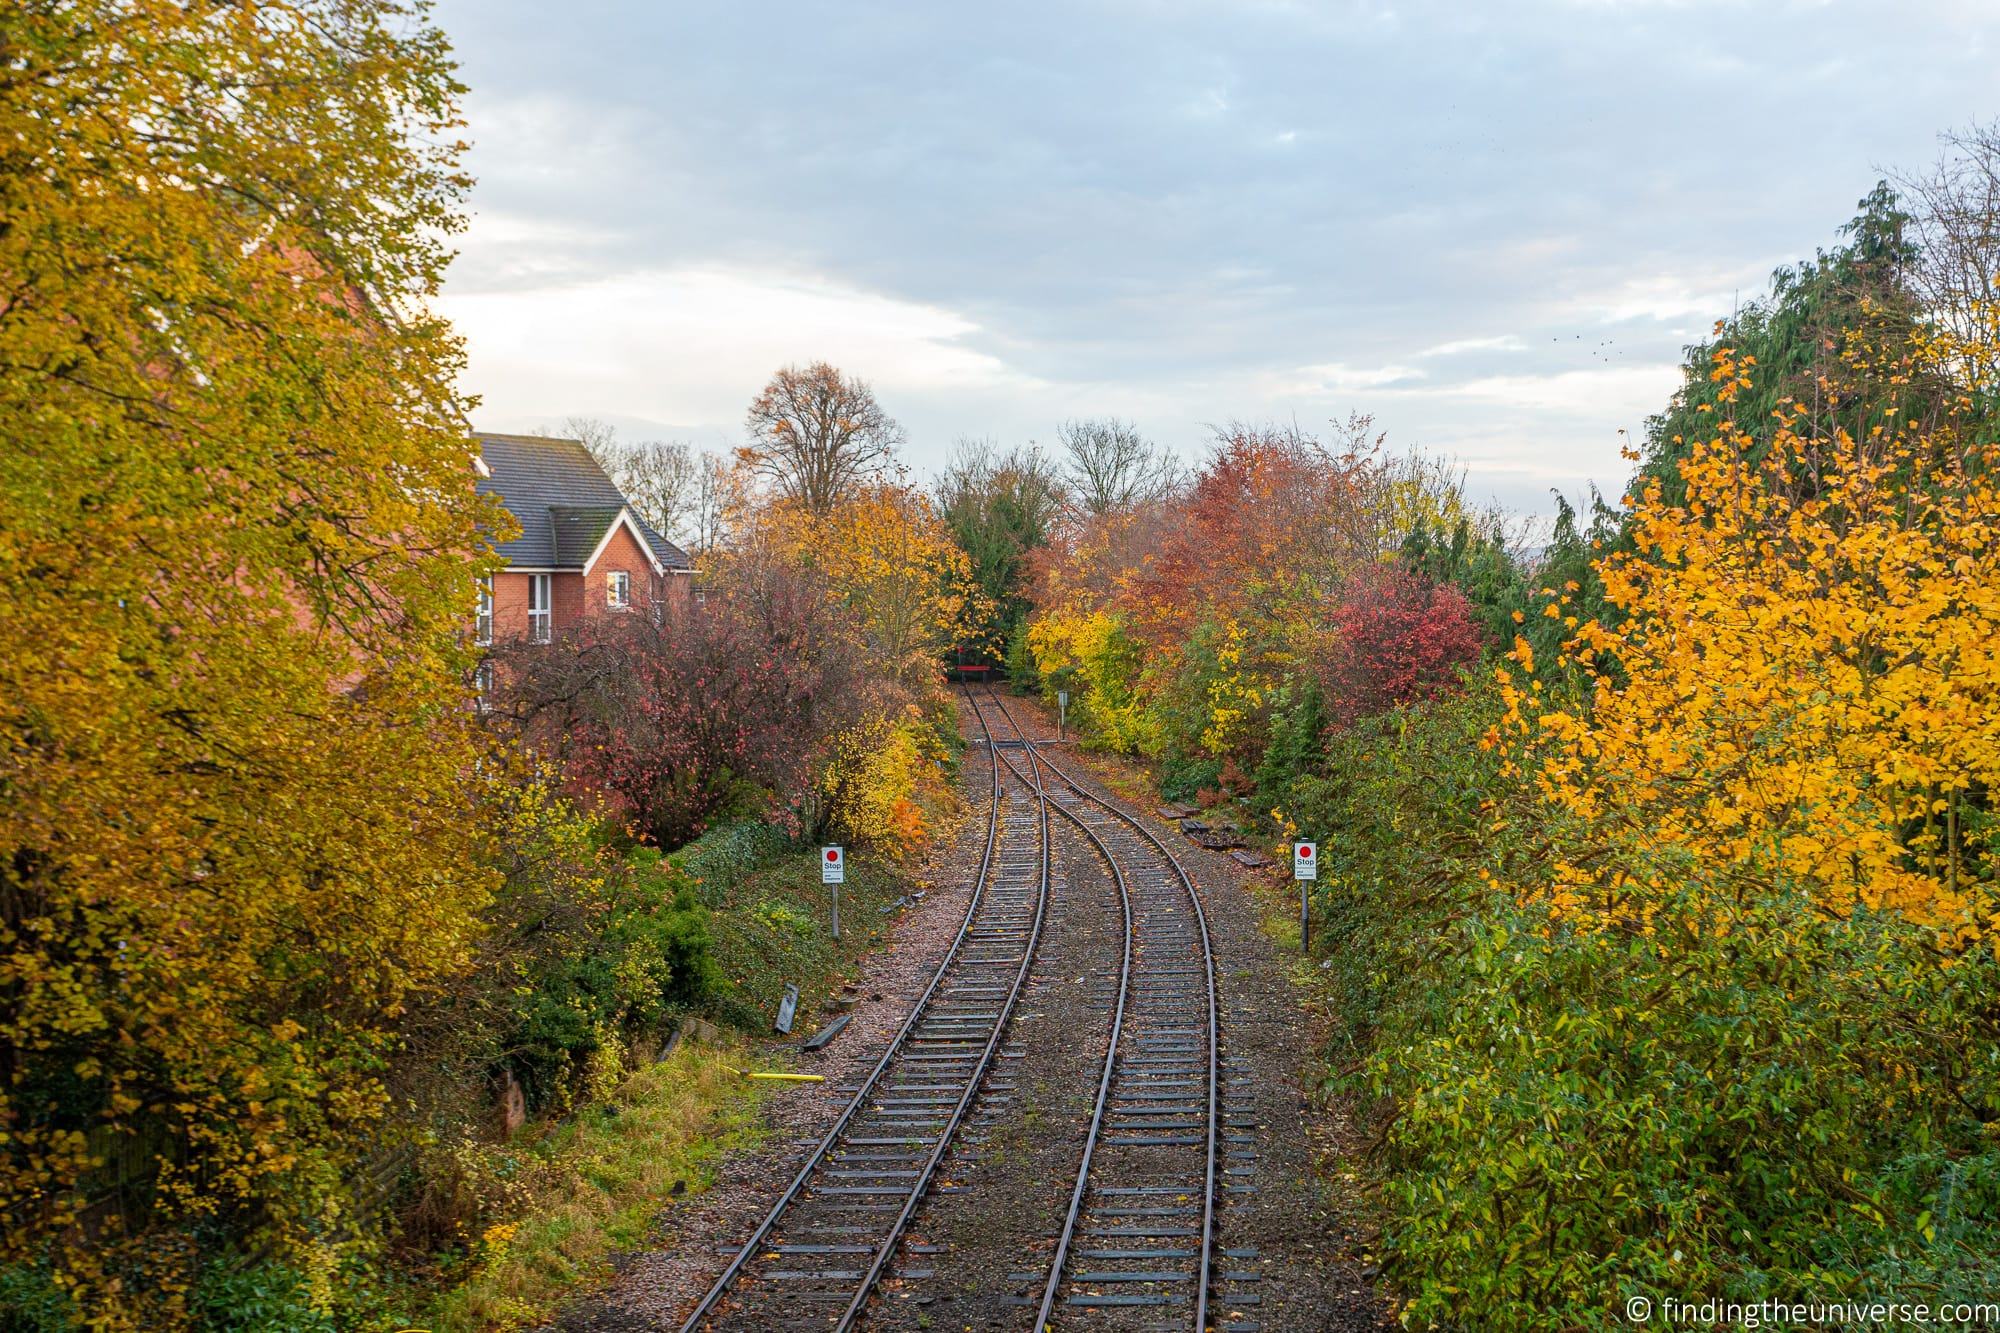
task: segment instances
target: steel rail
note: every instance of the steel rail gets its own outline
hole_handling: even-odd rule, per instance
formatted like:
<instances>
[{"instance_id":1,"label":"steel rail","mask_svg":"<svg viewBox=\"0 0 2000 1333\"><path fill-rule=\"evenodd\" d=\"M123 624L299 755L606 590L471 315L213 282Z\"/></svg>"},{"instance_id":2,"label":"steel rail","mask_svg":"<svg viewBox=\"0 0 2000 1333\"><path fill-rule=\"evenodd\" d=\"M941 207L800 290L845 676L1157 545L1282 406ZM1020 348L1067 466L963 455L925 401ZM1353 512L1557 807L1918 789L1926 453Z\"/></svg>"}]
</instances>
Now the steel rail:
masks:
<instances>
[{"instance_id":1,"label":"steel rail","mask_svg":"<svg viewBox=\"0 0 2000 1333\"><path fill-rule=\"evenodd\" d=\"M1073 1235L1087 1190L1092 1147L1101 1133L1112 1086L1130 993L1133 941L1131 899L1122 868L1115 853L1091 827L1072 812L1057 805L1057 809L1084 834L1110 867L1120 897L1123 920L1121 967L1113 1021L1077 1176L1069 1200L1064 1225L1051 1259L1050 1271L1034 1326L1038 1332L1048 1329ZM1031 745L1028 749L1031 763L1046 763ZM996 699L1003 713L1005 705Z\"/></svg>"},{"instance_id":2,"label":"steel rail","mask_svg":"<svg viewBox=\"0 0 2000 1333\"><path fill-rule=\"evenodd\" d=\"M1207 1000L1207 1108L1201 1245L1196 1280L1195 1331L1205 1330L1212 1263L1219 1115L1219 1010L1212 944L1201 897L1179 859L1148 827L1114 803L1080 785L1070 774L1044 756L1031 741L1025 747L1051 773L1077 795L1099 807L1140 834L1171 867L1187 893L1198 929ZM1039 1333L1049 1327L1068 1252L1081 1211L1093 1158L1102 1136L1102 1121L1117 1044L1114 1036L1069 1210L1058 1244L1035 1327ZM1112 863L1122 894L1126 891L1123 877L1105 844L1092 833L1092 839ZM1081 820L1058 804L1057 808L1080 827L1085 827ZM1127 897L1127 957L1130 949L1130 911ZM1004 703L995 694L994 702L1013 725ZM1123 987L1129 975L1121 981L1120 1022L1124 1014Z\"/></svg>"},{"instance_id":3,"label":"steel rail","mask_svg":"<svg viewBox=\"0 0 2000 1333\"><path fill-rule=\"evenodd\" d=\"M988 890L999 828L1001 787L1000 765L988 726L975 705L973 709L989 744L990 809L987 833L972 897L952 942L921 996L867 1077L776 1202L680 1326L681 1333L692 1333L716 1308L756 1252L771 1235L781 1217L800 1198L813 1174L828 1162L833 1151L917 1029L935 995L963 951ZM912 1193L920 1196L962 1117L962 1107L990 1069L991 1056L1026 975L1035 940L1031 939L1021 970L980 1065L967 1082L967 1094L952 1122L939 1137L939 1148ZM1043 834L1042 871L1034 923L1036 938L1046 911L1048 893L1046 808L1042 812ZM859 1292L842 1319L840 1328L848 1327L883 1267L879 1252L869 1285ZM1038 794L1045 807L1048 797Z\"/></svg>"},{"instance_id":4,"label":"steel rail","mask_svg":"<svg viewBox=\"0 0 2000 1333\"><path fill-rule=\"evenodd\" d=\"M1035 962L1050 895L1051 842L1048 811L1052 804L1036 774L1031 786L1035 794L1040 832L1040 861L1037 907L1017 972L980 1057L932 1151L849 1304L836 1325L836 1333L845 1333L859 1316L908 1227L980 1087L985 1083L1018 1001ZM980 717L981 727L987 734L989 755L998 755L984 716Z\"/></svg>"}]
</instances>

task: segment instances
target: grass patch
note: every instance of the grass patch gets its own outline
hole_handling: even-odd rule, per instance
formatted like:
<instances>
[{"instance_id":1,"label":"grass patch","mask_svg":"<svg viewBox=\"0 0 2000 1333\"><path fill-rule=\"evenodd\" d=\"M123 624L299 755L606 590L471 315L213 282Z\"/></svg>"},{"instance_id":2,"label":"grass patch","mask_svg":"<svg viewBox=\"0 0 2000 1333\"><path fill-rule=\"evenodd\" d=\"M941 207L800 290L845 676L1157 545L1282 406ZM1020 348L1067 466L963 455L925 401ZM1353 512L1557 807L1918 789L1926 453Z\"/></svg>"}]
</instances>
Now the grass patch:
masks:
<instances>
[{"instance_id":1,"label":"grass patch","mask_svg":"<svg viewBox=\"0 0 2000 1333\"><path fill-rule=\"evenodd\" d=\"M863 955L879 947L897 914L883 909L925 884L896 862L871 856L849 855L846 882L840 888L842 938L836 942L831 935L828 887L821 885L817 851L787 851L767 856L725 878L704 883L701 890L712 908L713 955L723 974L723 988L709 998L708 1007L720 1019L754 1033L768 1033L785 986L799 986L798 1033L813 1031L826 1001Z\"/></svg>"},{"instance_id":2,"label":"grass patch","mask_svg":"<svg viewBox=\"0 0 2000 1333\"><path fill-rule=\"evenodd\" d=\"M437 1300L424 1324L439 1333L528 1327L549 1320L562 1298L609 1275L612 1253L642 1244L656 1217L678 1197L691 1197L713 1184L715 1163L724 1152L759 1141L758 1086L728 1073L728 1066L745 1062L739 1053L685 1043L666 1061L636 1071L611 1095L525 1147L518 1140L506 1150L519 1159L522 1196L521 1221L488 1227L469 1278Z\"/></svg>"}]
</instances>

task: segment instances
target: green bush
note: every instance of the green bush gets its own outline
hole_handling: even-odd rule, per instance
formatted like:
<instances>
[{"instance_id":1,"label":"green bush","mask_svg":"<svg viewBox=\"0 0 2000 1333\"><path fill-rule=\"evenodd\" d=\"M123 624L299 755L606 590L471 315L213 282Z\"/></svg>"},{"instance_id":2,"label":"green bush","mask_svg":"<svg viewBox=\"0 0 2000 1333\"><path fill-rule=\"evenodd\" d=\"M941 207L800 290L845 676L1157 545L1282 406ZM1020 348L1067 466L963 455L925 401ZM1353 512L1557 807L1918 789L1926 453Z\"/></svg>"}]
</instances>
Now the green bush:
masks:
<instances>
[{"instance_id":1,"label":"green bush","mask_svg":"<svg viewBox=\"0 0 2000 1333\"><path fill-rule=\"evenodd\" d=\"M1919 931L1888 915L1828 924L1804 894L1761 895L1718 912L1714 888L1691 873L1685 897L1665 905L1652 931L1576 931L1498 898L1441 944L1450 971L1431 974L1442 1002L1386 1014L1369 1076L1398 1109L1388 1140L1396 1266L1416 1294L1413 1316L1495 1327L1569 1327L1621 1321L1614 1305L1630 1294L1744 1298L1877 1294L1884 1264L1895 1270L1897 1295L1937 1291L2000 1260L2000 1211L1989 1187L2000 1158L1978 1117L1999 1107L1990 1050L1982 1057L1976 1013L1994 983L1990 954L1953 970L1935 967Z\"/></svg>"},{"instance_id":2,"label":"green bush","mask_svg":"<svg viewBox=\"0 0 2000 1333\"><path fill-rule=\"evenodd\" d=\"M1004 664L1006 675L1014 690L1019 693L1033 695L1042 691L1044 683L1028 641L1027 618L1023 616L1014 627L1007 641Z\"/></svg>"},{"instance_id":3,"label":"green bush","mask_svg":"<svg viewBox=\"0 0 2000 1333\"><path fill-rule=\"evenodd\" d=\"M20 1264L0 1266L0 1328L13 1333L64 1333L80 1324L80 1313L67 1293L55 1282L53 1271L47 1264Z\"/></svg>"},{"instance_id":4,"label":"green bush","mask_svg":"<svg viewBox=\"0 0 2000 1333\"><path fill-rule=\"evenodd\" d=\"M1496 704L1476 695L1377 719L1331 741L1327 775L1294 781L1287 811L1324 849L1315 906L1346 1028L1329 1061L1346 1087L1373 1101L1384 1130L1385 1265L1410 1302L1405 1322L1496 1329L1622 1327L1625 1296L1756 1299L1847 1294L1935 1300L1991 1293L2000 1269L2000 1071L1994 954L1984 949L1941 967L1929 932L1889 914L1829 920L1802 891L1755 879L1748 867L1672 866L1679 893L1617 929L1579 930L1484 884L1482 868L1504 883L1532 883L1537 849L1572 844L1477 745Z\"/></svg>"},{"instance_id":5,"label":"green bush","mask_svg":"<svg viewBox=\"0 0 2000 1333\"><path fill-rule=\"evenodd\" d=\"M749 821L715 828L673 853L669 861L683 870L708 907L720 906L734 885L778 863L793 850L792 841L781 829L762 821Z\"/></svg>"},{"instance_id":6,"label":"green bush","mask_svg":"<svg viewBox=\"0 0 2000 1333\"><path fill-rule=\"evenodd\" d=\"M1204 791L1216 790L1220 787L1221 761L1211 758L1193 757L1162 761L1159 780L1162 795L1169 800L1182 802L1191 800Z\"/></svg>"},{"instance_id":7,"label":"green bush","mask_svg":"<svg viewBox=\"0 0 2000 1333\"><path fill-rule=\"evenodd\" d=\"M1323 761L1326 720L1319 686L1309 677L1289 677L1269 696L1269 736L1253 776L1260 812L1285 804L1299 780L1315 771Z\"/></svg>"},{"instance_id":8,"label":"green bush","mask_svg":"<svg viewBox=\"0 0 2000 1333\"><path fill-rule=\"evenodd\" d=\"M638 847L629 852L623 875L614 875L588 932L577 932L570 946L534 956L515 995L515 1029L507 1043L511 1062L534 1107L549 1104L586 1056L600 1049L611 1034L641 1032L672 1010L697 1006L717 984L709 909L697 898L692 881L656 851Z\"/></svg>"},{"instance_id":9,"label":"green bush","mask_svg":"<svg viewBox=\"0 0 2000 1333\"><path fill-rule=\"evenodd\" d=\"M333 1333L337 1326L333 1319L312 1309L306 1279L296 1270L281 1264L263 1263L237 1269L225 1260L210 1264L192 1293L189 1304L195 1327L213 1333Z\"/></svg>"}]
</instances>

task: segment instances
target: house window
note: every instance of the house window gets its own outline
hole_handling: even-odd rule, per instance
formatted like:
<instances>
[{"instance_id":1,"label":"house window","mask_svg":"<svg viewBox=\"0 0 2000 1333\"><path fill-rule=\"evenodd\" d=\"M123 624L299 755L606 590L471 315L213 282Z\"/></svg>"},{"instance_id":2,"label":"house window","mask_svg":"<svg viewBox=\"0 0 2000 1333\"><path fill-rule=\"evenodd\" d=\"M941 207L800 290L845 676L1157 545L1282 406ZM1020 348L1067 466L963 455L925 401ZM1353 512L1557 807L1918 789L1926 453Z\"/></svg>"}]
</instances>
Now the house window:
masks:
<instances>
[{"instance_id":1,"label":"house window","mask_svg":"<svg viewBox=\"0 0 2000 1333\"><path fill-rule=\"evenodd\" d=\"M494 680L493 664L488 661L480 663L476 669L474 678L476 711L484 715L491 709Z\"/></svg>"},{"instance_id":2,"label":"house window","mask_svg":"<svg viewBox=\"0 0 2000 1333\"><path fill-rule=\"evenodd\" d=\"M607 578L607 605L612 608L622 609L630 606L630 574L625 571L611 571Z\"/></svg>"},{"instance_id":3,"label":"house window","mask_svg":"<svg viewBox=\"0 0 2000 1333\"><path fill-rule=\"evenodd\" d=\"M551 576L547 574L534 574L529 576L528 605L529 639L534 642L548 642L551 638Z\"/></svg>"},{"instance_id":4,"label":"house window","mask_svg":"<svg viewBox=\"0 0 2000 1333\"><path fill-rule=\"evenodd\" d=\"M478 599L475 629L475 642L482 646L491 645L493 636L494 594L491 576L478 581Z\"/></svg>"}]
</instances>

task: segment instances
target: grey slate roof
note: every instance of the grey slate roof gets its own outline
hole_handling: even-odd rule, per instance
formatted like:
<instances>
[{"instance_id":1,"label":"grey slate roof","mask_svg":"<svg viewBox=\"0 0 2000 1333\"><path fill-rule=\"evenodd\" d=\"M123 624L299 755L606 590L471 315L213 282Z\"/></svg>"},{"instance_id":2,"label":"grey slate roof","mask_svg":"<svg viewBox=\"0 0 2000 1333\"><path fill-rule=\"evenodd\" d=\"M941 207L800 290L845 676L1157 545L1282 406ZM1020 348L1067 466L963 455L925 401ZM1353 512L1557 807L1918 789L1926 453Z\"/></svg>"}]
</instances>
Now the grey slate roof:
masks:
<instances>
[{"instance_id":1,"label":"grey slate roof","mask_svg":"<svg viewBox=\"0 0 2000 1333\"><path fill-rule=\"evenodd\" d=\"M476 433L473 438L491 475L476 479L478 492L496 495L521 527L521 535L495 548L513 566L581 569L621 510L629 507L626 499L580 442L546 437ZM660 564L667 569L692 569L691 559L635 512L633 518Z\"/></svg>"},{"instance_id":2,"label":"grey slate roof","mask_svg":"<svg viewBox=\"0 0 2000 1333\"><path fill-rule=\"evenodd\" d=\"M590 557L622 511L616 507L586 507L552 506L549 511L554 534L555 564L559 566L582 566Z\"/></svg>"}]
</instances>

